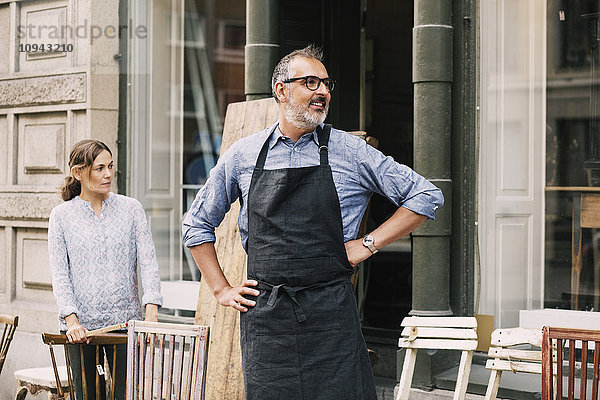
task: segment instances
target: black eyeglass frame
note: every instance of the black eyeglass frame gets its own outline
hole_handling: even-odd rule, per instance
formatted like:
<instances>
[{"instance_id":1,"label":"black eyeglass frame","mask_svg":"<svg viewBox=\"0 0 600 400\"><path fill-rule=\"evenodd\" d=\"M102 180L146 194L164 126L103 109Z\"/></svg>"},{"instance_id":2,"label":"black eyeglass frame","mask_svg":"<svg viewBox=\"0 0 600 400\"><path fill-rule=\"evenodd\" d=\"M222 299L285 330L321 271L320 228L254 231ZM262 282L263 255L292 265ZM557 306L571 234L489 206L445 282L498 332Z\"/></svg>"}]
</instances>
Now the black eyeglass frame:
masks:
<instances>
[{"instance_id":1,"label":"black eyeglass frame","mask_svg":"<svg viewBox=\"0 0 600 400\"><path fill-rule=\"evenodd\" d=\"M299 77L287 79L282 82L285 83L289 83L300 80L304 80L304 83L307 88L312 91L317 91L320 86L322 82L331 94L334 89L336 81L331 78L327 77L322 79L316 76L302 76L304 77ZM317 86L313 90L308 83L310 78L316 79L318 82Z\"/></svg>"}]
</instances>

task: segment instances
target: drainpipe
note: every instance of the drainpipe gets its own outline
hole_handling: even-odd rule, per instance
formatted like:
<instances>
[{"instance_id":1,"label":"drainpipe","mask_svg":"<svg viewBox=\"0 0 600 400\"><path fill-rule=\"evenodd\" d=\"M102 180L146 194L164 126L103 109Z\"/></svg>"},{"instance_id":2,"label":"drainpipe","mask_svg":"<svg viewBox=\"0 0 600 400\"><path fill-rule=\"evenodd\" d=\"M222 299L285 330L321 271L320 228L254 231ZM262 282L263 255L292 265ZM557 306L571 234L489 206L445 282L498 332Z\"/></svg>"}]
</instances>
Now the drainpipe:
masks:
<instances>
[{"instance_id":1,"label":"drainpipe","mask_svg":"<svg viewBox=\"0 0 600 400\"><path fill-rule=\"evenodd\" d=\"M124 35L119 38L119 53L114 55L114 59L119 62L119 95L117 145L117 167L115 172L115 176L117 183L117 190L119 194L127 194L132 195L127 192L128 182L127 166L128 154L127 110L128 78L128 39L127 35ZM119 26L127 26L129 15L129 1L119 1Z\"/></svg>"},{"instance_id":2,"label":"drainpipe","mask_svg":"<svg viewBox=\"0 0 600 400\"><path fill-rule=\"evenodd\" d=\"M274 68L279 59L278 29L279 11L278 0L246 0L246 35L245 58L245 93L247 101L260 99L272 96L271 87L271 79Z\"/></svg>"}]
</instances>

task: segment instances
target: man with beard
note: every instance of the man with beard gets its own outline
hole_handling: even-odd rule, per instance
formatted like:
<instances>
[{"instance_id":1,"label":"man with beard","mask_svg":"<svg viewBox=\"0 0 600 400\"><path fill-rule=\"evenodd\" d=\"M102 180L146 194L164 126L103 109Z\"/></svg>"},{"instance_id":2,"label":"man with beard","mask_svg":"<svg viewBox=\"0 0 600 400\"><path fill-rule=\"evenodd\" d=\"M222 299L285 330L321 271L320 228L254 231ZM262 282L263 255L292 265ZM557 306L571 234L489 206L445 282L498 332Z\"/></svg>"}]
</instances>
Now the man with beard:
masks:
<instances>
[{"instance_id":1,"label":"man with beard","mask_svg":"<svg viewBox=\"0 0 600 400\"><path fill-rule=\"evenodd\" d=\"M275 68L272 80L273 94L279 105L280 119L274 126L238 141L220 158L205 185L198 194L183 224L184 242L190 249L206 283L222 306L232 307L240 312L242 359L246 399L277 400L321 399L325 400L376 399L374 380L359 322L354 291L350 279L356 265L386 245L409 233L428 218L432 218L443 202L441 191L409 168L396 162L352 135L324 124L335 83L322 63L322 53L312 45L284 56ZM241 283L230 284L221 271L214 247L214 232L235 199L240 199L241 208L238 221L242 244L248 255L248 279ZM374 193L384 195L398 207L397 211L379 227L363 238L355 239L370 196Z\"/></svg>"}]
</instances>

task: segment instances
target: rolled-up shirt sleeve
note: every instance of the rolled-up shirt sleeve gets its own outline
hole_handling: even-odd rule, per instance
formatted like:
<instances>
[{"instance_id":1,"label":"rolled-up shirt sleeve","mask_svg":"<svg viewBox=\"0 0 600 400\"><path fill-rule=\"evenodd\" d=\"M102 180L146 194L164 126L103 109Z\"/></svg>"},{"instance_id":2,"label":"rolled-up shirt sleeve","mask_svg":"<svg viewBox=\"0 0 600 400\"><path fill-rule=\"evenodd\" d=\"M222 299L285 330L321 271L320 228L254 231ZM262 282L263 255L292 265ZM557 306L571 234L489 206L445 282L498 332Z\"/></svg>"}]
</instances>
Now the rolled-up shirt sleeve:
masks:
<instances>
[{"instance_id":1,"label":"rolled-up shirt sleeve","mask_svg":"<svg viewBox=\"0 0 600 400\"><path fill-rule=\"evenodd\" d=\"M360 184L392 201L398 207L404 207L416 213L426 216L431 219L435 219L435 212L443 205L444 200L441 190L410 168L405 165L397 163L392 157L387 156L363 142L357 147L358 173L361 180Z\"/></svg>"},{"instance_id":2,"label":"rolled-up shirt sleeve","mask_svg":"<svg viewBox=\"0 0 600 400\"><path fill-rule=\"evenodd\" d=\"M60 219L55 209L50 214L48 234L48 244L49 260L52 276L52 285L54 294L57 301L59 318L63 320L67 316L71 314L79 315L79 312L75 298L67 252L67 247L62 228L61 229Z\"/></svg>"},{"instance_id":3,"label":"rolled-up shirt sleeve","mask_svg":"<svg viewBox=\"0 0 600 400\"><path fill-rule=\"evenodd\" d=\"M161 292L160 279L158 262L157 261L155 248L151 233L144 210L141 204L136 201L136 206L134 210L135 236L136 241L137 263L140 273L143 290L142 305L151 304L155 304L162 307L163 299Z\"/></svg>"},{"instance_id":4,"label":"rolled-up shirt sleeve","mask_svg":"<svg viewBox=\"0 0 600 400\"><path fill-rule=\"evenodd\" d=\"M183 242L188 248L209 242L215 242L215 228L219 226L225 215L229 211L231 204L242 195L237 182L238 178L236 156L238 141L227 152L220 157L216 165L210 172L208 180L198 193L183 221L182 226Z\"/></svg>"}]
</instances>

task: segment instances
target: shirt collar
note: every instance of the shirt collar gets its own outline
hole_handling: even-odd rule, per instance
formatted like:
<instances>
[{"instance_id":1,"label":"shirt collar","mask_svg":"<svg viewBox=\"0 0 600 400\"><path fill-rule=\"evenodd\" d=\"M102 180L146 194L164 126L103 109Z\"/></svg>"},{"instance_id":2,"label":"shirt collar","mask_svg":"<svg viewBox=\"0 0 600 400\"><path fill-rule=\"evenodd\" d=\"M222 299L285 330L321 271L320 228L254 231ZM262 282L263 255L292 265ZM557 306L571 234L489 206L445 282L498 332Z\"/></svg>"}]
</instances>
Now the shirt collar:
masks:
<instances>
[{"instance_id":1,"label":"shirt collar","mask_svg":"<svg viewBox=\"0 0 600 400\"><path fill-rule=\"evenodd\" d=\"M284 136L283 134L279 128L279 124L277 124L272 135L270 136L269 143L269 150L273 148L278 142L279 140L283 140ZM319 142L318 139L318 135L315 128L311 133L310 133L315 144L318 146ZM323 127L323 124L321 124L321 127Z\"/></svg>"},{"instance_id":2,"label":"shirt collar","mask_svg":"<svg viewBox=\"0 0 600 400\"><path fill-rule=\"evenodd\" d=\"M109 196L107 198L103 200L102 204L105 206L110 204L114 201L115 197L114 193L113 192L109 192ZM72 199L76 201L83 205L88 205L91 209L91 202L84 200L78 195Z\"/></svg>"}]
</instances>

